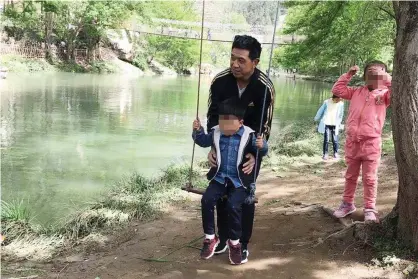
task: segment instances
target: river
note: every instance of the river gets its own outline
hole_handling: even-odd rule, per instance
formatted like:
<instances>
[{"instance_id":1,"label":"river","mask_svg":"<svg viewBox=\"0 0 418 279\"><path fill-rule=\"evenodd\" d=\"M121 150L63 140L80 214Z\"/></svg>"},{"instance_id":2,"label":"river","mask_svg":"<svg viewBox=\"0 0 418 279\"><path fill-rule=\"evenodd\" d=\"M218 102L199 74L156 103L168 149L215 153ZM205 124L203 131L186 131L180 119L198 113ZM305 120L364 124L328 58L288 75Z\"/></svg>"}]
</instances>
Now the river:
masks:
<instances>
[{"instance_id":1,"label":"river","mask_svg":"<svg viewBox=\"0 0 418 279\"><path fill-rule=\"evenodd\" d=\"M196 109L197 77L145 77L135 78L118 75L102 75L55 73L44 74L11 74L4 80L0 80L1 105L1 198L6 201L22 200L35 215L36 222L46 224L54 222L93 201L123 176L137 172L149 177L154 176L170 164L175 164L190 160L192 147L191 128ZM330 84L280 78L275 78L274 82L276 90L276 99L272 135L286 125L296 121L313 118L316 111L325 98L330 97ZM200 117L204 120L211 77L203 77L202 81L200 105ZM197 148L197 156L202 158L207 154L207 150Z\"/></svg>"}]
</instances>

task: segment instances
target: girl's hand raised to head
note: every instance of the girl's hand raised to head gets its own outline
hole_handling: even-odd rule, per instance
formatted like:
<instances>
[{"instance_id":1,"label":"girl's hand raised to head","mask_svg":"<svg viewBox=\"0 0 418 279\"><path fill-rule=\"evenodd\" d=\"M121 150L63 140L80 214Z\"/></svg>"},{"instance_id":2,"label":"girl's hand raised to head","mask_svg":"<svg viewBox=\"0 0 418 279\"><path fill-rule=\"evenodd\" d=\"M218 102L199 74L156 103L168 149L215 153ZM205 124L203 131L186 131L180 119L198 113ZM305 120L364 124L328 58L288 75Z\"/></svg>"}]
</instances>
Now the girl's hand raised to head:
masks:
<instances>
[{"instance_id":1,"label":"girl's hand raised to head","mask_svg":"<svg viewBox=\"0 0 418 279\"><path fill-rule=\"evenodd\" d=\"M351 67L348 72L351 76L353 76L360 70L358 66L356 65L355 65Z\"/></svg>"}]
</instances>

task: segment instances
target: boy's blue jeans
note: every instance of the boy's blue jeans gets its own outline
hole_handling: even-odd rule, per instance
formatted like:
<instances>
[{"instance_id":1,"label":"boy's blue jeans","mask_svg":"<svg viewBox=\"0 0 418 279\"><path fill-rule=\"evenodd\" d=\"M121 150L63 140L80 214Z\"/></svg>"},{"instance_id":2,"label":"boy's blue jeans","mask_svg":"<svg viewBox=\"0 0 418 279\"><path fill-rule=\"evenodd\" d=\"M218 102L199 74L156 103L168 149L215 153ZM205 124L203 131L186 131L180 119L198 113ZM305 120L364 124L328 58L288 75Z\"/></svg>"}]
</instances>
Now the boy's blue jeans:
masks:
<instances>
[{"instance_id":1,"label":"boy's blue jeans","mask_svg":"<svg viewBox=\"0 0 418 279\"><path fill-rule=\"evenodd\" d=\"M248 194L247 190L243 187L236 188L228 181L226 186L213 180L209 185L202 197L201 201L202 217L203 229L205 234L215 234L215 224L214 209L219 199L226 195L229 197L226 204L226 209L228 224L228 237L232 240L237 240L241 238L242 232L241 222L242 218L242 206Z\"/></svg>"}]
</instances>

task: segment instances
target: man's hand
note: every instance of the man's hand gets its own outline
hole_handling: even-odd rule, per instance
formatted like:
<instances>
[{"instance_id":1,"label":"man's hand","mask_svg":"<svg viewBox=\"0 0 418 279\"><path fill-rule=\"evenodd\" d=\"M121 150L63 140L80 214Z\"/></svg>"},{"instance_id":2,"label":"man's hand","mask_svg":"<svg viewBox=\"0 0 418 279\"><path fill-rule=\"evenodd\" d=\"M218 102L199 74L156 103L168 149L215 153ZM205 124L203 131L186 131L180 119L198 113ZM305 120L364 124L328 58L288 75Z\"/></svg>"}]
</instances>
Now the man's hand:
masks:
<instances>
[{"instance_id":1,"label":"man's hand","mask_svg":"<svg viewBox=\"0 0 418 279\"><path fill-rule=\"evenodd\" d=\"M217 156L215 150L211 149L211 150L208 154L208 159L210 167L217 167Z\"/></svg>"},{"instance_id":2,"label":"man's hand","mask_svg":"<svg viewBox=\"0 0 418 279\"><path fill-rule=\"evenodd\" d=\"M252 171L254 167L255 163L255 157L251 154L250 153L245 156L248 160L243 166L243 172L246 174L250 174Z\"/></svg>"},{"instance_id":3,"label":"man's hand","mask_svg":"<svg viewBox=\"0 0 418 279\"><path fill-rule=\"evenodd\" d=\"M263 148L264 144L264 141L262 136L258 136L256 140L256 147L259 149Z\"/></svg>"},{"instance_id":4,"label":"man's hand","mask_svg":"<svg viewBox=\"0 0 418 279\"><path fill-rule=\"evenodd\" d=\"M358 66L356 65L354 66L353 66L349 69L348 74L351 74L349 75L353 76L360 70Z\"/></svg>"}]
</instances>

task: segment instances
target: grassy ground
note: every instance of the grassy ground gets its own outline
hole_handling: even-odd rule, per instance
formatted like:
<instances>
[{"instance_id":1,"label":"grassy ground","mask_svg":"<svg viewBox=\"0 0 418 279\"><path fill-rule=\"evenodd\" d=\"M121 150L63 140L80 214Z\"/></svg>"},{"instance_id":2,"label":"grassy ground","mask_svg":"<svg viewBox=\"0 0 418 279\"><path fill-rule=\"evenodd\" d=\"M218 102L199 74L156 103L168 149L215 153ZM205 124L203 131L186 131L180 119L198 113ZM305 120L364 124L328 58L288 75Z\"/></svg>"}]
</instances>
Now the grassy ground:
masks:
<instances>
[{"instance_id":1,"label":"grassy ground","mask_svg":"<svg viewBox=\"0 0 418 279\"><path fill-rule=\"evenodd\" d=\"M62 222L49 227L43 227L33 224L31 212L27 210L24 202L16 201L8 203L2 201L1 221L2 225L1 232L6 238L4 242L2 256L6 258L30 258L38 260L44 260L49 258L63 247L87 237L93 236L104 229L123 225L134 219L141 220L150 220L159 216L173 202L184 200L186 195L179 188L188 182L189 166L171 166L159 178L147 179L137 173L123 179L113 187L111 191L90 207L68 217ZM322 135L317 133L315 125L306 122L287 126L271 139L269 155L263 162L264 166L280 174L302 159L320 155L322 151ZM207 187L207 181L202 175L202 168L208 168L207 164L200 162L193 174L194 187ZM385 136L383 142L383 154L393 154L393 141L389 131L390 125L386 125ZM345 168L344 159L338 163ZM344 142L343 137L340 142Z\"/></svg>"},{"instance_id":2,"label":"grassy ground","mask_svg":"<svg viewBox=\"0 0 418 279\"><path fill-rule=\"evenodd\" d=\"M37 260L45 260L51 257L54 253L67 244L76 242L80 239L96 233L102 229L119 226L128 223L131 219L148 220L158 217L168 204L186 198L179 188L187 182L189 174L189 168L184 166L171 166L159 178L147 179L137 173L118 182L107 195L102 197L101 201L68 217L62 222L49 227L42 227L33 223L31 214L21 200L8 203L2 201L1 221L2 225L1 234L5 237L2 254L3 258L17 259L26 258ZM206 184L204 179L200 177L200 172L194 171L193 178L197 186Z\"/></svg>"},{"instance_id":3,"label":"grassy ground","mask_svg":"<svg viewBox=\"0 0 418 279\"><path fill-rule=\"evenodd\" d=\"M2 55L0 62L3 66L7 67L9 72L15 72L19 73L26 72L53 72L57 70L54 66L49 63L44 59L30 59L24 58L20 56L14 55Z\"/></svg>"},{"instance_id":4,"label":"grassy ground","mask_svg":"<svg viewBox=\"0 0 418 279\"><path fill-rule=\"evenodd\" d=\"M24 58L20 56L16 55L3 55L0 61L1 65L8 68L9 72L21 73L28 72L52 72L59 71L77 73L120 73L121 71L117 64L110 61L99 61L88 64L78 64L74 62L56 61L52 64L44 59L32 59Z\"/></svg>"}]
</instances>

